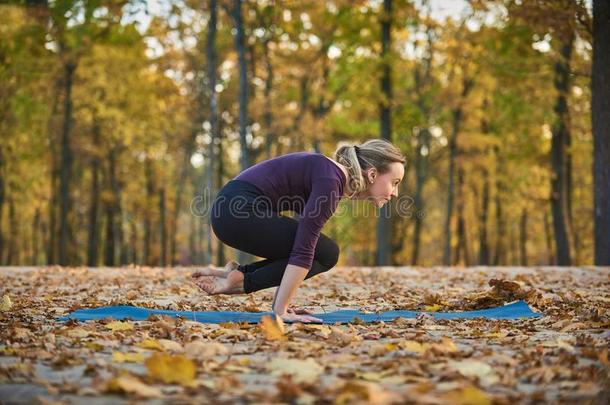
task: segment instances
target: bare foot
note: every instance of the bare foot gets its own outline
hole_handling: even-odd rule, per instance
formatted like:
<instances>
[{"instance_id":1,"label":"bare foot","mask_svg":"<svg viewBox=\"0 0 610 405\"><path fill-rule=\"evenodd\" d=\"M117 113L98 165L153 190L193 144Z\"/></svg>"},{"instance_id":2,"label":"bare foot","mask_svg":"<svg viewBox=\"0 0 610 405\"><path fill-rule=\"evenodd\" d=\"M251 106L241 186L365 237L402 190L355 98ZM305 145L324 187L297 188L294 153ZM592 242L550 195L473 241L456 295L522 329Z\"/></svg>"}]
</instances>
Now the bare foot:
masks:
<instances>
[{"instance_id":1,"label":"bare foot","mask_svg":"<svg viewBox=\"0 0 610 405\"><path fill-rule=\"evenodd\" d=\"M237 269L239 265L238 261L232 260L225 265L224 270L219 270L215 268L211 265L209 265L202 269L192 274L191 277L197 278L204 276L213 276L217 277L226 278L230 272Z\"/></svg>"},{"instance_id":2,"label":"bare foot","mask_svg":"<svg viewBox=\"0 0 610 405\"><path fill-rule=\"evenodd\" d=\"M222 294L237 294L244 293L243 284L244 278L244 274L237 270L231 270L225 277L211 276L200 276L195 283L195 284L207 293L211 295Z\"/></svg>"}]
</instances>

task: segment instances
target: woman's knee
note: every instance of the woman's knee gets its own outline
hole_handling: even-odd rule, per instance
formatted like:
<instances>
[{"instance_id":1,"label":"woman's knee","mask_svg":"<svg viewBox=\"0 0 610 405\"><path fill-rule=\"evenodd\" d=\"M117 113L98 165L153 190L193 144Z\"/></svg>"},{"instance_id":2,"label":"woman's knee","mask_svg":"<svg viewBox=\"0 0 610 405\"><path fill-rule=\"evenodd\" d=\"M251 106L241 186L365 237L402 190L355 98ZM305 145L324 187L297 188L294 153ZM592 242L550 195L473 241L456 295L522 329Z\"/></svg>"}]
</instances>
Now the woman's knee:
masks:
<instances>
[{"instance_id":1,"label":"woman's knee","mask_svg":"<svg viewBox=\"0 0 610 405\"><path fill-rule=\"evenodd\" d=\"M327 237L322 240L322 236L318 242L322 241L322 248L320 253L320 257L316 258L322 265L328 269L333 268L338 262L340 253L340 249L338 244L333 240Z\"/></svg>"}]
</instances>

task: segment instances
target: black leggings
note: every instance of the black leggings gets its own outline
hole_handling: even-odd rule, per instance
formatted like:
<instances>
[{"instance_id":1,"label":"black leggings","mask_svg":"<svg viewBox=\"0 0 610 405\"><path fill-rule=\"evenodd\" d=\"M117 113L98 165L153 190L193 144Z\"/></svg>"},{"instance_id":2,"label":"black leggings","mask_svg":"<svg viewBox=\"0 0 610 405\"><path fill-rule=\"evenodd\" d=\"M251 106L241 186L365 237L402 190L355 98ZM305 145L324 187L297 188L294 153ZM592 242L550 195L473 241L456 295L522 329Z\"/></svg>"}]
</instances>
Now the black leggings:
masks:
<instances>
[{"instance_id":1,"label":"black leggings","mask_svg":"<svg viewBox=\"0 0 610 405\"><path fill-rule=\"evenodd\" d=\"M280 285L294 242L298 225L297 220L282 215L267 204L265 210L258 204L264 196L258 188L252 184L242 180L230 180L218 193L211 208L210 218L212 228L218 239L227 245L239 250L264 258L263 260L239 266L238 270L244 273L244 292L249 293ZM313 264L305 279L309 278L333 268L337 263L339 255L339 247L333 240L324 234L320 234L315 250Z\"/></svg>"}]
</instances>

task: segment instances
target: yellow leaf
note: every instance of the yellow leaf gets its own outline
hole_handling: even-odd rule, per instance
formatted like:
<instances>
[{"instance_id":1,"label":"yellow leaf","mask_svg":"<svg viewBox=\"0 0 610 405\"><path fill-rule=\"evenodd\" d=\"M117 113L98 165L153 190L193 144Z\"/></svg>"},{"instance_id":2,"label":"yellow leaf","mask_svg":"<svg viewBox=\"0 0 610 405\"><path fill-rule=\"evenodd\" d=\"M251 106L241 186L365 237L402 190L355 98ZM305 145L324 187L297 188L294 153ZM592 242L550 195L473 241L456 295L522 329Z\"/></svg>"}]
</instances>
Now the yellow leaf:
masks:
<instances>
[{"instance_id":1,"label":"yellow leaf","mask_svg":"<svg viewBox=\"0 0 610 405\"><path fill-rule=\"evenodd\" d=\"M123 322L124 321L114 321L105 325L106 328L112 330L113 332L118 331L133 330L134 326L131 322L127 321Z\"/></svg>"},{"instance_id":2,"label":"yellow leaf","mask_svg":"<svg viewBox=\"0 0 610 405\"><path fill-rule=\"evenodd\" d=\"M481 384L486 385L492 385L498 382L499 378L491 366L484 362L472 359L463 359L465 360L453 361L449 361L447 364L449 368L457 371L461 374L467 377L478 377Z\"/></svg>"},{"instance_id":3,"label":"yellow leaf","mask_svg":"<svg viewBox=\"0 0 610 405\"><path fill-rule=\"evenodd\" d=\"M167 351L177 352L181 352L184 350L183 349L182 345L174 341L166 339L159 339L158 343L163 349Z\"/></svg>"},{"instance_id":4,"label":"yellow leaf","mask_svg":"<svg viewBox=\"0 0 610 405\"><path fill-rule=\"evenodd\" d=\"M138 344L138 346L145 349L149 349L154 350L163 351L164 349L159 342L153 339L145 339Z\"/></svg>"},{"instance_id":5,"label":"yellow leaf","mask_svg":"<svg viewBox=\"0 0 610 405\"><path fill-rule=\"evenodd\" d=\"M149 376L154 379L168 384L175 383L186 386L191 385L195 378L196 374L196 366L191 360L181 355L154 354L145 361L145 365Z\"/></svg>"},{"instance_id":6,"label":"yellow leaf","mask_svg":"<svg viewBox=\"0 0 610 405\"><path fill-rule=\"evenodd\" d=\"M3 295L2 300L0 303L0 312L5 312L9 311L12 307L12 305L13 305L9 296L9 295L4 294L6 295Z\"/></svg>"},{"instance_id":7,"label":"yellow leaf","mask_svg":"<svg viewBox=\"0 0 610 405\"><path fill-rule=\"evenodd\" d=\"M75 328L73 329L72 329L67 332L68 336L75 338L82 338L86 337L90 335L89 331L86 330L81 328Z\"/></svg>"},{"instance_id":8,"label":"yellow leaf","mask_svg":"<svg viewBox=\"0 0 610 405\"><path fill-rule=\"evenodd\" d=\"M422 353L424 353L426 349L425 345L419 342L411 340L405 340L407 341L400 342L400 347L405 350L421 354Z\"/></svg>"},{"instance_id":9,"label":"yellow leaf","mask_svg":"<svg viewBox=\"0 0 610 405\"><path fill-rule=\"evenodd\" d=\"M274 314L274 316L264 315L261 319L260 327L263 331L267 340L278 340L285 339L284 332L285 334L285 329L283 320L279 316Z\"/></svg>"},{"instance_id":10,"label":"yellow leaf","mask_svg":"<svg viewBox=\"0 0 610 405\"><path fill-rule=\"evenodd\" d=\"M137 353L133 352L131 353L113 352L113 354L112 358L114 362L119 363L123 363L127 362L134 363L140 363L144 361L144 357L142 353Z\"/></svg>"},{"instance_id":11,"label":"yellow leaf","mask_svg":"<svg viewBox=\"0 0 610 405\"><path fill-rule=\"evenodd\" d=\"M195 340L186 344L184 348L184 352L187 357L194 358L207 358L220 355L226 355L229 353L229 349L221 343L211 342L204 342L199 340Z\"/></svg>"},{"instance_id":12,"label":"yellow leaf","mask_svg":"<svg viewBox=\"0 0 610 405\"><path fill-rule=\"evenodd\" d=\"M305 360L297 359L275 358L268 363L267 368L273 375L282 375L286 374L291 375L294 381L298 383L303 382L313 382L319 375L323 373L324 368L313 359L309 358Z\"/></svg>"},{"instance_id":13,"label":"yellow leaf","mask_svg":"<svg viewBox=\"0 0 610 405\"><path fill-rule=\"evenodd\" d=\"M435 344L434 347L438 350L444 352L457 352L458 350L457 346L455 344L451 338L444 336L440 344Z\"/></svg>"},{"instance_id":14,"label":"yellow leaf","mask_svg":"<svg viewBox=\"0 0 610 405\"><path fill-rule=\"evenodd\" d=\"M106 390L110 392L119 392L129 394L133 394L137 396L149 398L154 397L160 397L162 394L160 390L154 387L149 386L143 383L133 376L125 375L127 376L122 376L111 379L107 384Z\"/></svg>"},{"instance_id":15,"label":"yellow leaf","mask_svg":"<svg viewBox=\"0 0 610 405\"><path fill-rule=\"evenodd\" d=\"M488 395L484 392L475 387L469 386L459 390L450 392L444 396L447 402L458 405L491 405L492 402Z\"/></svg>"},{"instance_id":16,"label":"yellow leaf","mask_svg":"<svg viewBox=\"0 0 610 405\"><path fill-rule=\"evenodd\" d=\"M442 306L438 304L433 304L435 305L429 305L424 307L424 310L428 312L438 312L441 308L442 310Z\"/></svg>"}]
</instances>

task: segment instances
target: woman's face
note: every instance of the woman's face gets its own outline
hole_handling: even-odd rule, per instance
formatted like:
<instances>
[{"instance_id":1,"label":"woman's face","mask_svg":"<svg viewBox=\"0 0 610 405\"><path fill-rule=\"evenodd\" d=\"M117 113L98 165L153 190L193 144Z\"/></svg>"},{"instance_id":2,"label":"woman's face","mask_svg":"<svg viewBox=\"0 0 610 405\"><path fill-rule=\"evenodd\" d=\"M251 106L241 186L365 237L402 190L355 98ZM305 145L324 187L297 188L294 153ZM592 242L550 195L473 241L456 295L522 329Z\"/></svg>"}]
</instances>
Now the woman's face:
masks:
<instances>
[{"instance_id":1,"label":"woman's face","mask_svg":"<svg viewBox=\"0 0 610 405\"><path fill-rule=\"evenodd\" d=\"M381 174L375 169L370 169L365 172L365 179L370 186L358 196L358 199L370 200L377 208L380 208L388 202L392 196L398 196L398 185L402 180L404 176L404 167L402 163L398 162L394 162L390 164L388 172Z\"/></svg>"}]
</instances>

